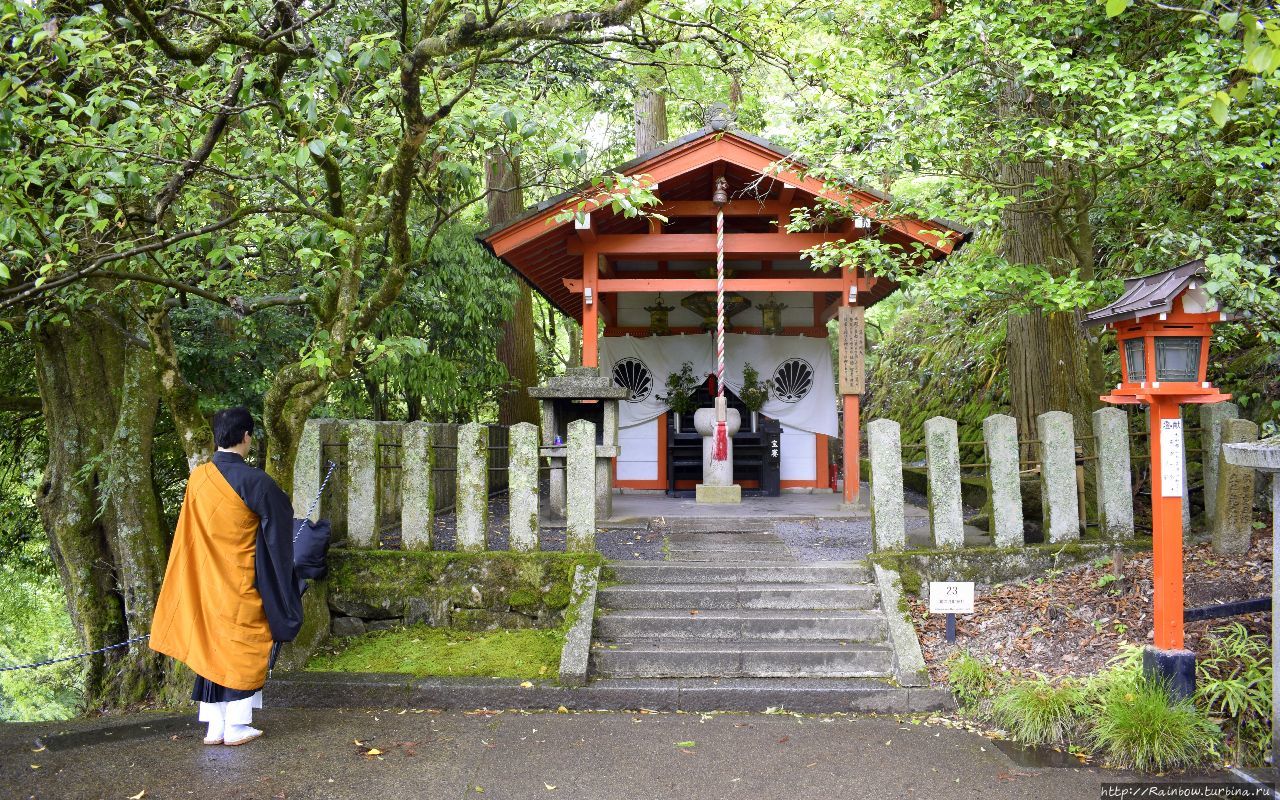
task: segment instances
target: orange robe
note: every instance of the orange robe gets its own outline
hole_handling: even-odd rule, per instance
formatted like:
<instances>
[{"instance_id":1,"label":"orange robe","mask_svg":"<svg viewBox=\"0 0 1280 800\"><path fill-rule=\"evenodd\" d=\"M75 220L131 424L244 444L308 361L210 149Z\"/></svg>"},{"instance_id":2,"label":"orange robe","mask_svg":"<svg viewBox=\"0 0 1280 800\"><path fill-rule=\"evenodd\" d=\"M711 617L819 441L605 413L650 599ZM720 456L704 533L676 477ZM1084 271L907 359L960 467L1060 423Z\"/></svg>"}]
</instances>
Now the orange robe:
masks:
<instances>
[{"instance_id":1,"label":"orange robe","mask_svg":"<svg viewBox=\"0 0 1280 800\"><path fill-rule=\"evenodd\" d=\"M273 638L260 594L255 587L255 552L260 520L212 463L205 463L191 472L151 630L150 648L183 662L200 676L230 689L255 690L264 685Z\"/></svg>"}]
</instances>

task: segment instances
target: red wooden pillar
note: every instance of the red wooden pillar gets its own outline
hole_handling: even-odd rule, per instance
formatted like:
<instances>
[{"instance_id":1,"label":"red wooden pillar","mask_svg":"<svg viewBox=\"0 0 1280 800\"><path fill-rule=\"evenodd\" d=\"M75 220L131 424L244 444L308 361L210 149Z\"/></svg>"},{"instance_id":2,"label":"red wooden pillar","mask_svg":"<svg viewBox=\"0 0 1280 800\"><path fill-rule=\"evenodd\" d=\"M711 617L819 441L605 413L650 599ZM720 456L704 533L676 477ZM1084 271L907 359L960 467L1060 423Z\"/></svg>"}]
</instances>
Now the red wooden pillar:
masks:
<instances>
[{"instance_id":1,"label":"red wooden pillar","mask_svg":"<svg viewBox=\"0 0 1280 800\"><path fill-rule=\"evenodd\" d=\"M844 502L849 503L857 503L860 493L860 398L857 394L843 395L843 411L844 415L843 446Z\"/></svg>"},{"instance_id":2,"label":"red wooden pillar","mask_svg":"<svg viewBox=\"0 0 1280 800\"><path fill-rule=\"evenodd\" d=\"M1184 619L1182 499L1180 486L1176 496L1164 496L1162 475L1162 421L1180 419L1180 408L1176 398L1162 398L1154 396L1149 407L1150 450L1152 467L1151 474L1154 585L1153 590L1154 643L1156 648L1163 650L1181 650L1184 646Z\"/></svg>"},{"instance_id":3,"label":"red wooden pillar","mask_svg":"<svg viewBox=\"0 0 1280 800\"><path fill-rule=\"evenodd\" d=\"M583 282L582 357L582 366L587 367L598 367L598 309L601 302L598 291L599 262L594 244L586 244L583 253Z\"/></svg>"},{"instance_id":4,"label":"red wooden pillar","mask_svg":"<svg viewBox=\"0 0 1280 800\"><path fill-rule=\"evenodd\" d=\"M843 495L844 502L850 504L858 502L860 491L860 396L855 394L842 395L843 405L843 429L842 433L843 447L842 457L844 482ZM846 265L842 267L842 291L840 301L842 306L852 305L851 299L852 289L856 286L857 276L856 270ZM839 331L838 335L843 336L845 331Z\"/></svg>"}]
</instances>

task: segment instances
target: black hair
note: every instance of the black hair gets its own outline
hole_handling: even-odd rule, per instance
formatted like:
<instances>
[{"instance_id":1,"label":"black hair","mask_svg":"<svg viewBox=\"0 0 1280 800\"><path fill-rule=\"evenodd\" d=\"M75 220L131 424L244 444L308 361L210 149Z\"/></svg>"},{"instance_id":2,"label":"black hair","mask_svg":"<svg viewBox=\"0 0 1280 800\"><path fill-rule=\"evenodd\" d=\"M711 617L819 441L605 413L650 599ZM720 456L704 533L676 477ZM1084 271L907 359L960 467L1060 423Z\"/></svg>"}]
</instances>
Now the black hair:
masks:
<instances>
[{"instance_id":1,"label":"black hair","mask_svg":"<svg viewBox=\"0 0 1280 800\"><path fill-rule=\"evenodd\" d=\"M219 411L214 414L212 423L215 445L220 448L230 448L240 444L243 440L246 433L252 434L254 430L254 422L248 409L242 406L238 406Z\"/></svg>"}]
</instances>

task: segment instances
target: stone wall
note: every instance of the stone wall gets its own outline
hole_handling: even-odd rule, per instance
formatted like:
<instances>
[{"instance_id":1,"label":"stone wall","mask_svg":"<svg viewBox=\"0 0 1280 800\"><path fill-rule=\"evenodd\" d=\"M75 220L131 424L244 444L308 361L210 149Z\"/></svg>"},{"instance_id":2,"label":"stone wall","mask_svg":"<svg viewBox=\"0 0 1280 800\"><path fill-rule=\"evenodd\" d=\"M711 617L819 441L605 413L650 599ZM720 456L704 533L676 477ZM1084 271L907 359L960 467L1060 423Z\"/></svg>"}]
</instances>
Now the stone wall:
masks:
<instances>
[{"instance_id":1,"label":"stone wall","mask_svg":"<svg viewBox=\"0 0 1280 800\"><path fill-rule=\"evenodd\" d=\"M603 562L596 553L462 553L415 551L383 551L344 548L331 551L328 600L333 636L350 636L368 631L418 624L474 630L529 628L554 628L563 623L570 600L574 571L579 564L593 569Z\"/></svg>"}]
</instances>

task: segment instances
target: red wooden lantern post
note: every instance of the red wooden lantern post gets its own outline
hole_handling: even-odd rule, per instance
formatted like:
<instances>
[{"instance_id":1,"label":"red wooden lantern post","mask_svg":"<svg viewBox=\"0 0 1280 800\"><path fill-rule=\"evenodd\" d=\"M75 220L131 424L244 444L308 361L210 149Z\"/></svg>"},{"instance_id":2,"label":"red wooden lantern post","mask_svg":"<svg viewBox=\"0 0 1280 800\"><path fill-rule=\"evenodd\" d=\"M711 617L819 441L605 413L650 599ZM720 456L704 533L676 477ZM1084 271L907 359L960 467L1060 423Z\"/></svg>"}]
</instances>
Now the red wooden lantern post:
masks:
<instances>
[{"instance_id":1,"label":"red wooden lantern post","mask_svg":"<svg viewBox=\"0 0 1280 800\"><path fill-rule=\"evenodd\" d=\"M1125 293L1114 304L1087 314L1086 325L1105 325L1117 333L1122 381L1103 401L1115 404L1143 404L1149 408L1152 498L1154 647L1144 652L1144 669L1168 680L1175 695L1188 696L1194 689L1195 655L1184 648L1183 538L1182 521L1183 477L1181 404L1216 403L1231 398L1205 381L1211 326L1227 316L1216 309L1202 286L1203 261L1194 261L1161 273L1125 281Z\"/></svg>"}]
</instances>

